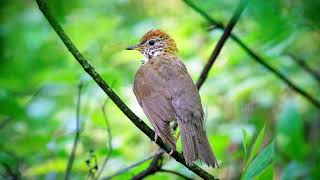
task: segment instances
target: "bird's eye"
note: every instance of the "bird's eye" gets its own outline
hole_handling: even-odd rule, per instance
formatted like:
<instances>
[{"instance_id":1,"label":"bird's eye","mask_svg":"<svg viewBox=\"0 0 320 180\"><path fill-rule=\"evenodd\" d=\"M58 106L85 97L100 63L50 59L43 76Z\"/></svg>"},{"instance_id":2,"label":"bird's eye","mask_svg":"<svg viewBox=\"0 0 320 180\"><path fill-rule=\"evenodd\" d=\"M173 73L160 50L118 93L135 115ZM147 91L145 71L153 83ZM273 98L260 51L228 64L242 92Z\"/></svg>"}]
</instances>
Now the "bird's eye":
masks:
<instances>
[{"instance_id":1,"label":"bird's eye","mask_svg":"<svg viewBox=\"0 0 320 180\"><path fill-rule=\"evenodd\" d=\"M147 43L150 43L148 44L152 46L156 43L155 42L154 40L151 40Z\"/></svg>"}]
</instances>

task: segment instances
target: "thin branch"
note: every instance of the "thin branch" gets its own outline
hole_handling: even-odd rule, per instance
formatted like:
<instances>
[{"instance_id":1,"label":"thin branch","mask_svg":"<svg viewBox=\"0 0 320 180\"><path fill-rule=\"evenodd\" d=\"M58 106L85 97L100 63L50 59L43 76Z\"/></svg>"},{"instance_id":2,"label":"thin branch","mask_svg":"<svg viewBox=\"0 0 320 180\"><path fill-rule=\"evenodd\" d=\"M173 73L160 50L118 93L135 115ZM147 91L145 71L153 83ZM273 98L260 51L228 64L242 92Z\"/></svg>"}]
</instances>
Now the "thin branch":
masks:
<instances>
[{"instance_id":1,"label":"thin branch","mask_svg":"<svg viewBox=\"0 0 320 180\"><path fill-rule=\"evenodd\" d=\"M219 40L210 57L207 63L201 73L198 81L196 85L198 88L199 89L206 79L209 72L213 64L217 58L221 51L223 46L227 40L230 35L232 30L234 27L240 16L244 10L248 2L247 0L240 0L240 3L232 17L228 24L224 30L223 34Z\"/></svg>"},{"instance_id":2,"label":"thin branch","mask_svg":"<svg viewBox=\"0 0 320 180\"><path fill-rule=\"evenodd\" d=\"M112 151L112 136L111 131L110 124L107 117L105 110L105 108L109 99L109 97L104 103L102 107L103 118L104 118L106 125L108 137L108 152L100 169L99 170L95 179L99 179L99 178L101 175L111 155Z\"/></svg>"},{"instance_id":3,"label":"thin branch","mask_svg":"<svg viewBox=\"0 0 320 180\"><path fill-rule=\"evenodd\" d=\"M197 82L196 85L197 88L200 89L206 79L210 69L217 58L224 45L237 21L244 10L248 2L247 0L241 0L227 26L223 34L219 40L212 53L207 63L203 69ZM154 173L154 169L157 167L153 167L158 164L152 162L157 162L161 160L163 154L158 154L160 155L155 156L153 160L150 164L148 168L144 170L134 177L138 177L140 178L145 177ZM176 121L173 126L174 131L177 127L177 124ZM215 21L215 23L222 27L222 24L219 23ZM160 169L159 167L158 170Z\"/></svg>"},{"instance_id":4,"label":"thin branch","mask_svg":"<svg viewBox=\"0 0 320 180\"><path fill-rule=\"evenodd\" d=\"M76 132L71 154L70 154L68 162L64 179L67 180L69 179L71 172L75 155L77 148L80 136L80 114L81 96L81 92L83 85L81 81L78 86L78 94L77 98L76 113Z\"/></svg>"},{"instance_id":5,"label":"thin branch","mask_svg":"<svg viewBox=\"0 0 320 180\"><path fill-rule=\"evenodd\" d=\"M40 87L34 92L26 103L25 106L29 106L43 91L45 88L44 84L43 86Z\"/></svg>"},{"instance_id":6,"label":"thin branch","mask_svg":"<svg viewBox=\"0 0 320 180\"><path fill-rule=\"evenodd\" d=\"M304 62L306 61L292 54L289 54L289 55L293 61L312 76L317 82L318 83L320 84L320 74L311 68L306 62Z\"/></svg>"},{"instance_id":7,"label":"thin branch","mask_svg":"<svg viewBox=\"0 0 320 180\"><path fill-rule=\"evenodd\" d=\"M159 154L163 153L163 150L158 150L158 151L147 157L127 167L122 169L111 175L106 177L102 178L102 180L108 180L114 177L122 174L129 171L130 170L138 166L151 159L155 156Z\"/></svg>"},{"instance_id":8,"label":"thin branch","mask_svg":"<svg viewBox=\"0 0 320 180\"><path fill-rule=\"evenodd\" d=\"M268 70L271 72L285 83L293 90L302 96L311 103L315 106L320 109L320 102L311 95L296 85L279 71L274 68L270 65L262 58L246 45L239 37L232 33L231 32L230 37L230 38L234 40L244 51L252 57L255 61L263 66ZM226 29L221 23L215 20L211 17L203 10L198 7L190 1L188 0L183 0L187 5L198 13L202 16L211 24L216 25L217 28L222 29Z\"/></svg>"},{"instance_id":9,"label":"thin branch","mask_svg":"<svg viewBox=\"0 0 320 180\"><path fill-rule=\"evenodd\" d=\"M192 180L192 178L190 178L178 172L171 170L164 169L160 169L159 172L164 172L174 174L181 177L182 178L188 180Z\"/></svg>"},{"instance_id":10,"label":"thin branch","mask_svg":"<svg viewBox=\"0 0 320 180\"><path fill-rule=\"evenodd\" d=\"M54 16L50 12L45 0L36 0L40 10L46 18L52 27L56 32L65 45L85 71L88 73L101 88L118 107L131 121L138 128L146 135L151 139L153 139L155 135L154 131L136 115L131 111L128 107L102 78L95 70L78 50L70 39L66 34ZM171 155L175 160L182 164L189 169L199 176L205 179L215 179L214 177L204 170L195 164L187 165L184 158L182 154L176 151L174 151ZM168 153L172 150L168 146L164 144L160 137L156 142L162 149Z\"/></svg>"},{"instance_id":11,"label":"thin branch","mask_svg":"<svg viewBox=\"0 0 320 180\"><path fill-rule=\"evenodd\" d=\"M162 154L164 153L159 153L161 154L156 155L151 162L147 168L141 172L136 175L132 177L131 176L131 180L140 180L148 176L156 173L162 166L162 161L163 159Z\"/></svg>"}]
</instances>

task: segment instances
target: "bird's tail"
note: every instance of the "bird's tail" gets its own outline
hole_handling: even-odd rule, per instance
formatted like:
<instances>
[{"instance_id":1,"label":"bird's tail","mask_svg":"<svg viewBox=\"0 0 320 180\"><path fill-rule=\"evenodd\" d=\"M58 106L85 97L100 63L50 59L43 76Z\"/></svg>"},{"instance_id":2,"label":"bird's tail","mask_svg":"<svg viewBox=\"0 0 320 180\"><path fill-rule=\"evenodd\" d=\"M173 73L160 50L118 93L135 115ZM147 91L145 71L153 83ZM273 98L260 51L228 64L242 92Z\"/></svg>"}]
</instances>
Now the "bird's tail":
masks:
<instances>
[{"instance_id":1,"label":"bird's tail","mask_svg":"<svg viewBox=\"0 0 320 180\"><path fill-rule=\"evenodd\" d=\"M215 167L215 166L219 167L218 163L214 155L207 138L204 129L203 131L203 127L199 127L195 124L188 122L180 122L179 125L182 143L183 149L183 154L187 164L190 164L198 159L199 159L210 167L210 166Z\"/></svg>"}]
</instances>

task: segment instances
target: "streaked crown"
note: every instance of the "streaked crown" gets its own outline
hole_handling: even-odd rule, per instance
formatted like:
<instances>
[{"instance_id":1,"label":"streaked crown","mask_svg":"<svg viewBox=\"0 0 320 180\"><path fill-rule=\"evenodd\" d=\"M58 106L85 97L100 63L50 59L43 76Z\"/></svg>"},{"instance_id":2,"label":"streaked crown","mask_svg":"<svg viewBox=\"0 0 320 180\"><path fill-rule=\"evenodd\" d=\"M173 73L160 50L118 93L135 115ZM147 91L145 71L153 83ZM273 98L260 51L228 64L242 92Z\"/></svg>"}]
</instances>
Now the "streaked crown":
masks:
<instances>
[{"instance_id":1,"label":"streaked crown","mask_svg":"<svg viewBox=\"0 0 320 180\"><path fill-rule=\"evenodd\" d=\"M132 46L131 46L126 49L131 50L137 50L141 52L148 60L155 56L156 56L162 53L166 53L175 56L178 51L178 50L174 41L169 35L164 32L160 30L154 29L153 29L145 33L141 39L139 44Z\"/></svg>"}]
</instances>

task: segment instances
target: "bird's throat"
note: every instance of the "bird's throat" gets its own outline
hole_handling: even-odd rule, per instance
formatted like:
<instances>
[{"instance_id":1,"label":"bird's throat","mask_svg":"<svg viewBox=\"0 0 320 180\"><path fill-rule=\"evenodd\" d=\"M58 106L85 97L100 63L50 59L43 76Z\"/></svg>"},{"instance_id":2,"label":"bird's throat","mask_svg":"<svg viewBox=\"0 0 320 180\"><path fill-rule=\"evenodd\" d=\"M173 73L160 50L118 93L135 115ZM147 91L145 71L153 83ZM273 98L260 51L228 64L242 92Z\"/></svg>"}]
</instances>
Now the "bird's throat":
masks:
<instances>
[{"instance_id":1,"label":"bird's throat","mask_svg":"<svg viewBox=\"0 0 320 180\"><path fill-rule=\"evenodd\" d=\"M160 51L156 51L153 53L147 54L143 54L144 57L141 62L142 62L142 66L143 65L149 62L152 58L157 57L162 53Z\"/></svg>"}]
</instances>

